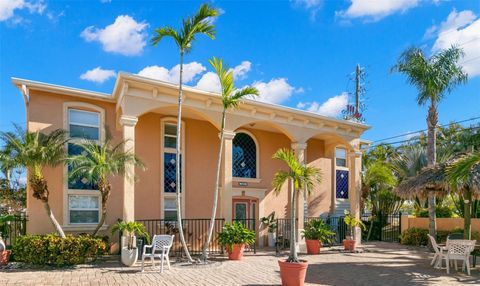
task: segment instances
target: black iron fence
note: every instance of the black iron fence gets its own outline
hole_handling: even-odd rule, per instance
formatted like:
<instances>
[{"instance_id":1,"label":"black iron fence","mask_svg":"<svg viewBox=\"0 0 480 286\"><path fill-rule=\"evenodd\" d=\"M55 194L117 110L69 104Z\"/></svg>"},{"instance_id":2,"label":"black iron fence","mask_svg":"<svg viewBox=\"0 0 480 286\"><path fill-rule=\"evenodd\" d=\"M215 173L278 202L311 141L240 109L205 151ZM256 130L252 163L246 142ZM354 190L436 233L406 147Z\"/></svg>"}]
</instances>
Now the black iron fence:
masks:
<instances>
[{"instance_id":1,"label":"black iron fence","mask_svg":"<svg viewBox=\"0 0 480 286\"><path fill-rule=\"evenodd\" d=\"M193 254L200 254L202 250L203 246L207 239L208 234L208 230L210 223L210 219L182 219L182 223L185 240L190 252ZM148 219L144 220L135 220L143 224L144 224L150 236L161 234L166 234L175 235L174 241L171 251L172 255L179 256L183 255L183 250L180 239L178 225L176 221L160 219ZM217 234L222 231L226 219L216 219L213 231L211 243L209 245L209 253L222 253L223 251L217 240Z\"/></svg>"},{"instance_id":2,"label":"black iron fence","mask_svg":"<svg viewBox=\"0 0 480 286\"><path fill-rule=\"evenodd\" d=\"M401 228L401 213L396 213L392 214L378 214L374 215L370 214L366 214L362 215L362 220L366 226L365 230L362 231L362 236L363 240L368 241L400 242Z\"/></svg>"},{"instance_id":3,"label":"black iron fence","mask_svg":"<svg viewBox=\"0 0 480 286\"><path fill-rule=\"evenodd\" d=\"M7 247L10 248L15 242L18 237L26 234L26 229L27 217L24 215L14 215L12 217L0 222L0 236L4 241Z\"/></svg>"}]
</instances>

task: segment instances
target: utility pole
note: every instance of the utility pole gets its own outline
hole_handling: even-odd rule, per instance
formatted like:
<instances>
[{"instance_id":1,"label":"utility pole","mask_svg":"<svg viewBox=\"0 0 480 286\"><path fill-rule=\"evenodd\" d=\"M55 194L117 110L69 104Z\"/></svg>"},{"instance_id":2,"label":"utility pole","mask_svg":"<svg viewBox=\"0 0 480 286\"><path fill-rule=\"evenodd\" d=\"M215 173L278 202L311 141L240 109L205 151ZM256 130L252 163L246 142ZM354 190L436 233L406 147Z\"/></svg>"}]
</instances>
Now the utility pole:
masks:
<instances>
[{"instance_id":1,"label":"utility pole","mask_svg":"<svg viewBox=\"0 0 480 286\"><path fill-rule=\"evenodd\" d=\"M359 100L361 89L360 77L361 73L360 65L358 63L356 66L356 75L355 79L356 83L355 98L355 114L358 114L359 112Z\"/></svg>"}]
</instances>

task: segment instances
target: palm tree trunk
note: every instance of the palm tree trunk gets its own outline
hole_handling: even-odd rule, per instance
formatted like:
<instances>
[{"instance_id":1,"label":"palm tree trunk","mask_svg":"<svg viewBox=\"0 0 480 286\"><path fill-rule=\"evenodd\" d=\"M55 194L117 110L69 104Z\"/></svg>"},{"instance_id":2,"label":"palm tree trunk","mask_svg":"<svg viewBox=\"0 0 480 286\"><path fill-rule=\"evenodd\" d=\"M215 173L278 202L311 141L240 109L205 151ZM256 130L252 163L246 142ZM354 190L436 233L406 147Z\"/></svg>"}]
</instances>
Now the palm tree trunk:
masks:
<instances>
[{"instance_id":1,"label":"palm tree trunk","mask_svg":"<svg viewBox=\"0 0 480 286\"><path fill-rule=\"evenodd\" d=\"M181 196L182 183L181 178L181 153L181 139L182 111L183 89L183 71L184 51L180 51L180 68L179 91L178 104L177 119L176 158L176 197L177 219L178 226L180 239L183 249L187 258L189 262L194 263L189 252L188 247L185 241L184 233L182 222Z\"/></svg>"},{"instance_id":2,"label":"palm tree trunk","mask_svg":"<svg viewBox=\"0 0 480 286\"><path fill-rule=\"evenodd\" d=\"M464 239L466 239L470 240L471 238L471 213L472 197L472 193L469 187L466 187L464 195Z\"/></svg>"},{"instance_id":3,"label":"palm tree trunk","mask_svg":"<svg viewBox=\"0 0 480 286\"><path fill-rule=\"evenodd\" d=\"M291 227L290 231L291 233L290 238L291 236L290 247L290 254L287 260L287 262L298 262L298 255L296 247L296 214L295 216L296 210L296 199L297 193L295 187L294 182L292 182L292 186L291 203L292 204L291 211Z\"/></svg>"},{"instance_id":4,"label":"palm tree trunk","mask_svg":"<svg viewBox=\"0 0 480 286\"><path fill-rule=\"evenodd\" d=\"M98 183L102 198L102 215L100 220L92 234L92 236L96 236L98 232L105 222L107 214L107 202L110 192L110 183L101 181Z\"/></svg>"},{"instance_id":5,"label":"palm tree trunk","mask_svg":"<svg viewBox=\"0 0 480 286\"><path fill-rule=\"evenodd\" d=\"M63 238L65 238L66 237L64 232L62 228L56 219L49 205L48 201L44 201L44 206L51 221L57 233Z\"/></svg>"},{"instance_id":6,"label":"palm tree trunk","mask_svg":"<svg viewBox=\"0 0 480 286\"><path fill-rule=\"evenodd\" d=\"M214 199L211 217L208 233L207 240L203 246L201 259L205 262L208 258L208 247L210 243L212 237L213 231L215 225L215 221L218 204L219 189L219 185L220 177L222 156L224 144L224 128L225 124L226 110L224 109L222 113L221 129L220 138L220 145L217 160L217 168L215 184Z\"/></svg>"},{"instance_id":7,"label":"palm tree trunk","mask_svg":"<svg viewBox=\"0 0 480 286\"><path fill-rule=\"evenodd\" d=\"M436 163L436 128L438 121L438 116L436 108L436 102L432 101L428 112L427 123L428 127L427 150L427 154L428 166L433 167ZM436 237L436 197L434 192L430 191L428 194L428 201L429 223L429 234L434 237Z\"/></svg>"}]
</instances>

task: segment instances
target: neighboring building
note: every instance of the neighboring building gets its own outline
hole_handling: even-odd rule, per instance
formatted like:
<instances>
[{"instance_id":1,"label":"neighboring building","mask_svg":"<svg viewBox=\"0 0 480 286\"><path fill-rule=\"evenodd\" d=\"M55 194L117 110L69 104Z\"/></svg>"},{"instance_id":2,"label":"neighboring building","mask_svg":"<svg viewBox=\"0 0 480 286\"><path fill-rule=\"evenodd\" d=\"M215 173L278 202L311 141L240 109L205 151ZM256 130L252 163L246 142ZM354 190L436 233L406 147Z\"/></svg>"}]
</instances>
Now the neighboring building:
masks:
<instances>
[{"instance_id":1,"label":"neighboring building","mask_svg":"<svg viewBox=\"0 0 480 286\"><path fill-rule=\"evenodd\" d=\"M286 166L271 157L280 148L291 148L306 164L318 167L322 170L322 181L312 194L299 202L299 224L302 229L304 215L313 216L330 213L343 213L343 209L349 209L358 216L361 180L361 136L368 126L348 121L331 118L308 112L247 99L238 109L228 113L225 135L224 162L222 169L222 186L218 216L227 220L234 218L260 218L275 212L278 217L288 217L288 183L278 195L272 191L271 182L276 171ZM72 141L85 138L102 142L108 135L116 142L128 139L128 147L146 164L146 170L135 169L136 181L121 177L112 178L112 189L105 229L119 219L129 220L142 219L172 219L176 218L175 199L175 146L178 85L120 72L112 94L107 94L14 78L13 82L21 91L25 99L28 130L48 132L58 128L68 130ZM185 87L184 92L182 142L183 214L184 218L209 218L212 206L217 154L219 146L219 126L222 108L218 94ZM50 191L50 202L54 213L66 232L86 232L94 228L100 217L100 200L98 191L81 180L68 180L67 166L45 169ZM32 197L32 192L28 190L27 206L29 218L28 233L46 233L54 231L40 202ZM69 154L81 152L70 143L67 147Z\"/></svg>"}]
</instances>

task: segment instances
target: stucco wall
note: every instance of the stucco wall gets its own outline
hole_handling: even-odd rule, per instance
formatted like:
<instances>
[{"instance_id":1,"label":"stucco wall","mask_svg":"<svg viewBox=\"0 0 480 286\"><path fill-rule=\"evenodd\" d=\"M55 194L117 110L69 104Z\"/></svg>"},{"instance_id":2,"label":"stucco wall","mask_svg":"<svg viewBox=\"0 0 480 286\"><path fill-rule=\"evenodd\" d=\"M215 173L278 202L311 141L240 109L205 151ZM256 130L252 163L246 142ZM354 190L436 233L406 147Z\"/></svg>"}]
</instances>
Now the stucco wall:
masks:
<instances>
[{"instance_id":1,"label":"stucco wall","mask_svg":"<svg viewBox=\"0 0 480 286\"><path fill-rule=\"evenodd\" d=\"M463 218L437 218L436 221L437 226L437 230L442 231L448 231L460 228L460 229L464 229L464 222ZM402 220L401 231L403 231L409 228L419 228L428 229L428 218L419 218L406 216L402 216ZM476 218L471 218L471 225L472 231L476 231L480 232L480 219Z\"/></svg>"},{"instance_id":2,"label":"stucco wall","mask_svg":"<svg viewBox=\"0 0 480 286\"><path fill-rule=\"evenodd\" d=\"M314 139L310 139L307 143L306 161L307 165L314 167L319 168L321 173L321 184L316 185L314 189L307 198L308 206L308 217L317 217L324 213L331 211L332 189L332 159L326 158L325 151L325 145L323 140Z\"/></svg>"},{"instance_id":3,"label":"stucco wall","mask_svg":"<svg viewBox=\"0 0 480 286\"><path fill-rule=\"evenodd\" d=\"M110 133L114 143L119 142L122 137L122 133L115 128L115 105L112 103L83 99L37 91L31 91L30 96L30 103L28 113L30 121L27 128L31 131L41 130L43 132L48 133L56 129L64 129L64 102L82 102L92 104L105 109L105 125L109 126L107 134ZM56 219L63 225L65 224L64 201L64 195L66 191L64 187L63 175L64 169L63 165L53 168L45 167L44 172L48 185L50 193L49 202ZM54 232L54 229L47 215L43 205L39 200L33 198L31 190L27 188L27 205L29 220L27 224L27 232L35 234ZM111 195L109 199L108 210L108 214L106 223L110 225L122 216L122 208L117 206L123 206L122 191L123 193L123 178L111 178L112 188ZM84 107L80 107L80 109L89 109Z\"/></svg>"}]
</instances>

